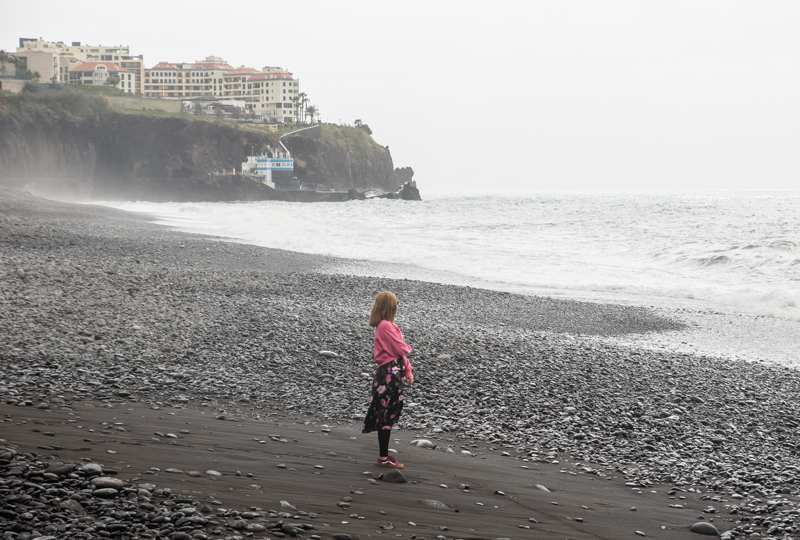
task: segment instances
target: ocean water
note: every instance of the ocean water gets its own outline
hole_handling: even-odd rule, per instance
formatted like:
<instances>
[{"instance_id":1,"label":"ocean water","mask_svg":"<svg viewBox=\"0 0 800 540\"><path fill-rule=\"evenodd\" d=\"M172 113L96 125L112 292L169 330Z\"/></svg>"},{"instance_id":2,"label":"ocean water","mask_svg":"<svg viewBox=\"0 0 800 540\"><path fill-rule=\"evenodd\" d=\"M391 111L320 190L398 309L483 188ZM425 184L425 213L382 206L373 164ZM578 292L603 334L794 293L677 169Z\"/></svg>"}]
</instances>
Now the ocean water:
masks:
<instances>
[{"instance_id":1,"label":"ocean water","mask_svg":"<svg viewBox=\"0 0 800 540\"><path fill-rule=\"evenodd\" d=\"M314 204L275 202L222 203L104 203L121 209L152 214L156 222L179 229L227 237L262 246L366 261L375 265L350 265L353 273L371 273L370 268L396 267L411 277L466 283L497 289L567 298L690 310L725 316L733 315L773 320L766 328L787 326L788 340L771 346L771 356L791 346L794 332L800 333L800 191L746 192L656 192L491 194L468 196L423 193L423 202L377 200Z\"/></svg>"}]
</instances>

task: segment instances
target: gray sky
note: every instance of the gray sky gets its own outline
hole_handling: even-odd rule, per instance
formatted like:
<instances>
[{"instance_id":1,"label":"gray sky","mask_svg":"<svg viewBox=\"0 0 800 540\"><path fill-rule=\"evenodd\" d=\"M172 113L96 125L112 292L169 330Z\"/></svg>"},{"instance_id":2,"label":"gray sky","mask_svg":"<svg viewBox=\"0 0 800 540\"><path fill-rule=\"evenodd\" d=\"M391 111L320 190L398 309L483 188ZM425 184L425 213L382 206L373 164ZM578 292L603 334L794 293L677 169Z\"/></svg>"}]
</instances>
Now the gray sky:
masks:
<instances>
[{"instance_id":1,"label":"gray sky","mask_svg":"<svg viewBox=\"0 0 800 540\"><path fill-rule=\"evenodd\" d=\"M20 36L106 45L129 45L134 54L144 54L148 68L159 61L186 62L217 54L235 66L285 66L301 79L301 88L320 109L324 121L352 123L357 117L370 125L379 144L390 146L396 166L412 166L422 191L466 190L641 189L798 189L800 180L800 3L792 1L492 1L302 1L282 2L241 0L229 5L143 0L129 4L77 0L67 5L60 1L41 0L7 4L0 19L0 48L13 51Z\"/></svg>"}]
</instances>

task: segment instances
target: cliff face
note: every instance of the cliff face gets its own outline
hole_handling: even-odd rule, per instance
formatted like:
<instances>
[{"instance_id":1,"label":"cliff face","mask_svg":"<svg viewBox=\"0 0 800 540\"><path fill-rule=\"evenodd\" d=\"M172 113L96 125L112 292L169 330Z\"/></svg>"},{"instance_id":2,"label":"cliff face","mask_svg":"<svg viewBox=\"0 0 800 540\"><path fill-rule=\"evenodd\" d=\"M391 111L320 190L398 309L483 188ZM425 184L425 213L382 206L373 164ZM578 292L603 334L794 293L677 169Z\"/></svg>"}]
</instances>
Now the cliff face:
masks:
<instances>
[{"instance_id":1,"label":"cliff face","mask_svg":"<svg viewBox=\"0 0 800 540\"><path fill-rule=\"evenodd\" d=\"M320 125L319 127L286 137L282 140L295 158L295 174L301 182L320 184L343 189L365 190L372 188L379 188L389 191L395 190L399 185L388 149L379 145L365 132L359 128L344 126Z\"/></svg>"},{"instance_id":2,"label":"cliff face","mask_svg":"<svg viewBox=\"0 0 800 540\"><path fill-rule=\"evenodd\" d=\"M172 200L239 200L273 198L270 194L235 177L217 174L239 169L247 154L277 144L277 134L244 126L185 118L149 116L119 113L110 110L101 100L64 91L48 96L30 96L26 101L16 96L0 97L0 183L54 196L105 199ZM293 136L283 139L295 158L295 174L300 181L341 189L396 189L399 184L395 175L390 153L356 128L323 125L310 131L319 131L315 138Z\"/></svg>"}]
</instances>

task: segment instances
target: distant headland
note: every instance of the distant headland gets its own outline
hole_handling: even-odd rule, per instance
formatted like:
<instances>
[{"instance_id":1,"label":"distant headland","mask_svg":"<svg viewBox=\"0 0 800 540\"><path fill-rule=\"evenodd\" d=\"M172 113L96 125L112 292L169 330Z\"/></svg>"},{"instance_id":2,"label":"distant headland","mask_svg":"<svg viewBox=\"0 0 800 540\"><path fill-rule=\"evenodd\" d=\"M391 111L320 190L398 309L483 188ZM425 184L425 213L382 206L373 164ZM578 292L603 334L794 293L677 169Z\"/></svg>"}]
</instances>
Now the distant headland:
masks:
<instances>
[{"instance_id":1,"label":"distant headland","mask_svg":"<svg viewBox=\"0 0 800 540\"><path fill-rule=\"evenodd\" d=\"M0 51L0 184L60 198L171 201L291 200L341 200L373 197L419 199L411 167L395 168L388 148L373 141L371 128L359 119L349 126L320 122L319 109L300 91L299 80L285 68L266 67L259 71L244 66L235 68L217 56L193 63L160 62L148 70L141 55L132 55L128 46L103 47L21 38L16 54ZM279 144L292 154L291 175L278 175L274 182L262 182L258 177L243 175L242 164L251 157L267 153Z\"/></svg>"}]
</instances>

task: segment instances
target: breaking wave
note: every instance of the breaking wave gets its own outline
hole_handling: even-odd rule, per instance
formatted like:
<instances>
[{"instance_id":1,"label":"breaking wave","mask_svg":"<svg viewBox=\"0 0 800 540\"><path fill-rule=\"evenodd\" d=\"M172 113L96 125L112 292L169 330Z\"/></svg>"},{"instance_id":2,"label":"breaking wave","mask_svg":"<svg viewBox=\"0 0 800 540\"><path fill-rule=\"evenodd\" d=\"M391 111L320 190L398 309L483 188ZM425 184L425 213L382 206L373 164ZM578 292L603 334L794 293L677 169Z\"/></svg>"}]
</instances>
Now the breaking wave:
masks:
<instances>
[{"instance_id":1,"label":"breaking wave","mask_svg":"<svg viewBox=\"0 0 800 540\"><path fill-rule=\"evenodd\" d=\"M800 192L730 193L563 193L466 196L434 195L421 202L375 200L312 204L275 202L233 203L123 203L110 205L155 215L159 223L182 229L235 238L262 246L383 263L411 265L429 272L458 276L490 287L581 299L711 309L733 308L754 314L800 320Z\"/></svg>"}]
</instances>

